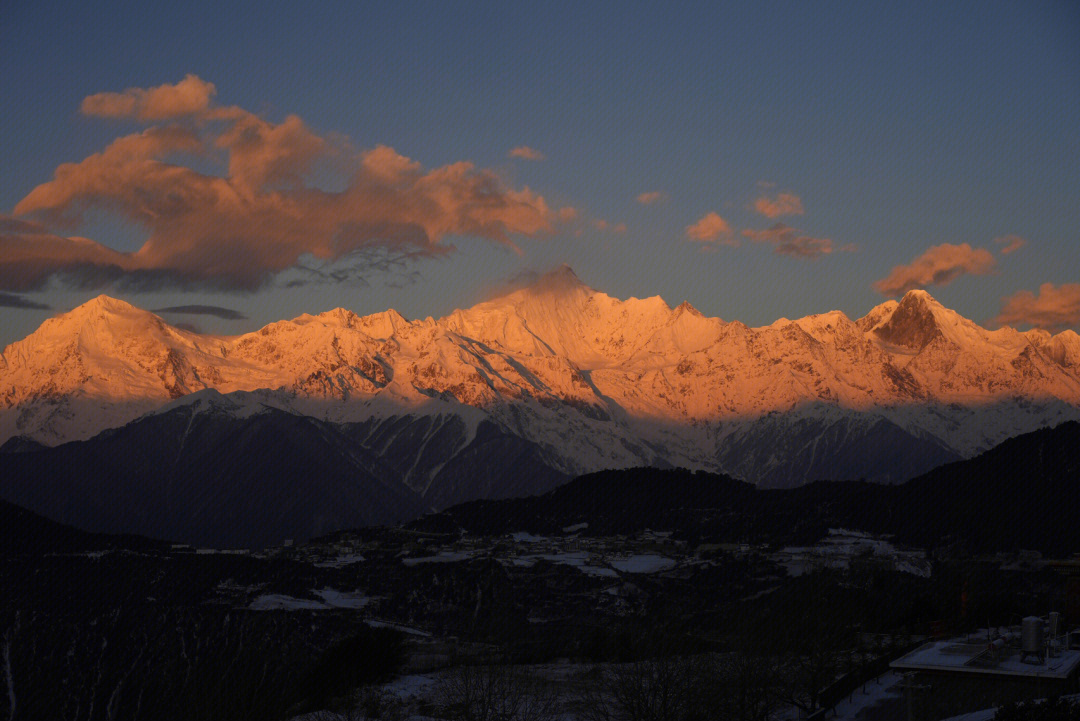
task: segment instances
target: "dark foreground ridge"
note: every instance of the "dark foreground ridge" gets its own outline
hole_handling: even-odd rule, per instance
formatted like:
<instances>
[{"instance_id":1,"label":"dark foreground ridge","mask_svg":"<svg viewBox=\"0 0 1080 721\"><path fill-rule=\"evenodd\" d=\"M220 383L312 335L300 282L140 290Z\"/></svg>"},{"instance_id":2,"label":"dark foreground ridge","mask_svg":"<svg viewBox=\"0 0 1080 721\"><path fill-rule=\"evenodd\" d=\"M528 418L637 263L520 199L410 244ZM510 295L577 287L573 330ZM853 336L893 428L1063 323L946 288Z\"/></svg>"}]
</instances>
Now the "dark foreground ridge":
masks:
<instances>
[{"instance_id":1,"label":"dark foreground ridge","mask_svg":"<svg viewBox=\"0 0 1080 721\"><path fill-rule=\"evenodd\" d=\"M947 464L904 484L890 486L856 481L819 481L795 489L763 490L723 475L646 468L606 471L582 476L551 492L530 498L464 503L414 523L415 528L461 529L475 534L496 534L524 530L534 533L554 533L576 524L587 523L586 535L628 534L647 529L670 531L684 537L713 537L730 542L767 541L778 543L810 543L834 527L894 535L899 541L926 548L959 541L980 552L1033 549L1056 555L1077 550L1077 510L1080 506L1080 423L1070 422L1013 438L973 459Z\"/></svg>"}]
</instances>

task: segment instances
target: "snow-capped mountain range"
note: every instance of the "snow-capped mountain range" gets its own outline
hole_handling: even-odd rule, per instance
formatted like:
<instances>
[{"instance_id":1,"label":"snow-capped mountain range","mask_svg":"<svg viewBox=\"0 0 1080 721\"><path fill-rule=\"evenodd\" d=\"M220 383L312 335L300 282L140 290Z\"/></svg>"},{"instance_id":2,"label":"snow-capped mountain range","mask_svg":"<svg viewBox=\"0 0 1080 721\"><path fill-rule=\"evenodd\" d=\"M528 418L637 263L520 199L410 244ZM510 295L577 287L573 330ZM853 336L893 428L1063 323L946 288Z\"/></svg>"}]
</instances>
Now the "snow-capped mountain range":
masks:
<instances>
[{"instance_id":1,"label":"snow-capped mountain range","mask_svg":"<svg viewBox=\"0 0 1080 721\"><path fill-rule=\"evenodd\" d=\"M824 477L902 480L946 461L969 457L1019 433L1080 417L1080 337L1074 332L985 330L916 289L854 321L836 311L756 328L704 316L686 302L672 309L659 297L619 300L585 286L565 265L526 287L438 319L408 320L393 310L362 317L342 308L273 323L252 333L230 337L191 333L124 302L103 295L51 320L0 354L0 443L18 435L49 445L85 439L143 416L188 406L191 413L215 412L241 418L272 408L348 427L355 442L387 458L410 488L425 496L443 465L472 445L480 431L533 447L547 467L566 476L603 468L657 464L714 470L768 485L792 485Z\"/></svg>"}]
</instances>

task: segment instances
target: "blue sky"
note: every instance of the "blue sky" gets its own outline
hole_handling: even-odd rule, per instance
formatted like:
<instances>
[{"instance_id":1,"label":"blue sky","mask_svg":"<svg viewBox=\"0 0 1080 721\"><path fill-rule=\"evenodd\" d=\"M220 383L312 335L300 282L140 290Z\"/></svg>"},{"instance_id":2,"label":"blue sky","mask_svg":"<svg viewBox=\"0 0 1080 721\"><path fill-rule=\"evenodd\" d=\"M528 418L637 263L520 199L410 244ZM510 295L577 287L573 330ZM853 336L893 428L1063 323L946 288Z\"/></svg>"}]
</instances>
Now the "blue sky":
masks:
<instances>
[{"instance_id":1,"label":"blue sky","mask_svg":"<svg viewBox=\"0 0 1080 721\"><path fill-rule=\"evenodd\" d=\"M457 251L411 263L407 275L364 272L366 283L326 281L290 289L277 282L253 291L132 287L117 283L75 289L58 282L3 290L61 311L103 291L149 308L206 303L240 310L249 320L174 316L210 331L241 332L275 319L342 306L364 313L394 307L409 317L437 315L474 302L516 274L568 262L589 285L621 297L661 295L672 305L688 300L705 313L755 324L837 308L856 318L885 297L873 285L935 246L965 244L993 255L992 264L972 262L925 285L943 303L990 325L1008 296L1051 282L1056 292L1080 281L1080 6L1075 3L632 3L457 4L429 3L352 4L207 4L158 8L145 4L9 4L0 20L0 83L6 111L0 119L0 212L8 214L62 163L77 162L149 124L80 114L85 96L178 83L189 73L215 85L217 106L238 106L276 125L293 113L322 138L347 137L358 153L384 144L430 170L463 160L492 171L507 190L539 193L551 211L573 206L578 218L540 233L510 233L520 253L497 241L453 230L437 241ZM79 227L57 227L54 218L26 215L59 235L81 235L121 252L136 251L150 233L147 229L93 202ZM792 236L829 241L830 252L811 258L779 253L776 242L754 242L744 231L759 232L780 221L793 227ZM3 308L2 345L32 331L51 311ZM753 209L757 198L797 195L803 214L768 218ZM730 231L704 243L687 238L687 228L712 211L722 217ZM1027 243L1006 256L995 239L1013 235ZM507 157L519 145L544 155L540 162ZM645 206L635 199L649 190L663 192L661 201ZM201 172L225 174L202 158L192 162ZM315 173L310 182L333 187L335 179Z\"/></svg>"}]
</instances>

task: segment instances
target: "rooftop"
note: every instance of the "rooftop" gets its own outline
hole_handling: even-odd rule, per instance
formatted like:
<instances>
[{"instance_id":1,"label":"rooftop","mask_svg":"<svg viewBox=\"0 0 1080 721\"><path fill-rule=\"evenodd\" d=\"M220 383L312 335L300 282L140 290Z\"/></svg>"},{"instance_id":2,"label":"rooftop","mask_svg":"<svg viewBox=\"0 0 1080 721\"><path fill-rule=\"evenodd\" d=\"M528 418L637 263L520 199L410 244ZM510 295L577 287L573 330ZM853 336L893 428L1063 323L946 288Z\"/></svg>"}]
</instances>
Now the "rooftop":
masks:
<instances>
[{"instance_id":1,"label":"rooftop","mask_svg":"<svg viewBox=\"0 0 1080 721\"><path fill-rule=\"evenodd\" d=\"M902 671L940 671L1003 676L1013 676L1033 678L1066 679L1073 675L1080 666L1080 650L1061 648L1039 662L1031 655L1022 658L1021 650L1016 642L991 651L989 639L998 637L997 633L988 633L985 628L970 635L947 640L929 642L891 663L891 669ZM1020 631L1018 626L1013 632L1018 640Z\"/></svg>"}]
</instances>

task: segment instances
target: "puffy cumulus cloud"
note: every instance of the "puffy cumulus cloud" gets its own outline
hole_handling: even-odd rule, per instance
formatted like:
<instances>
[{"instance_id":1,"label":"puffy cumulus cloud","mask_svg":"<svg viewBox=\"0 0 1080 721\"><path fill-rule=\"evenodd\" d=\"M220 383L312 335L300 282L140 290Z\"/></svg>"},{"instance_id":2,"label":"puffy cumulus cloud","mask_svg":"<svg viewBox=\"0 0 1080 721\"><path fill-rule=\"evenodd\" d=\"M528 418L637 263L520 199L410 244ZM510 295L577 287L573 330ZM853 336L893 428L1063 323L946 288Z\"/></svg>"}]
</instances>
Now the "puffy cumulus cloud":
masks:
<instances>
[{"instance_id":1,"label":"puffy cumulus cloud","mask_svg":"<svg viewBox=\"0 0 1080 721\"><path fill-rule=\"evenodd\" d=\"M145 121L157 121L194 115L207 109L217 90L213 84L202 80L193 74L189 74L175 86L167 84L151 88L130 88L122 92L103 92L86 97L81 104L81 112L87 115L111 118L132 118Z\"/></svg>"},{"instance_id":2,"label":"puffy cumulus cloud","mask_svg":"<svg viewBox=\"0 0 1080 721\"><path fill-rule=\"evenodd\" d=\"M641 193L636 197L636 201L640 204L645 205L651 205L662 201L667 198L667 194L662 191L650 191Z\"/></svg>"},{"instance_id":3,"label":"puffy cumulus cloud","mask_svg":"<svg viewBox=\"0 0 1080 721\"><path fill-rule=\"evenodd\" d=\"M714 212L710 212L686 228L686 235L692 241L711 244L738 245L738 239L733 236L732 230L727 221Z\"/></svg>"},{"instance_id":4,"label":"puffy cumulus cloud","mask_svg":"<svg viewBox=\"0 0 1080 721\"><path fill-rule=\"evenodd\" d=\"M1025 290L1003 299L1003 306L995 321L1002 325L1021 325L1026 324L1052 330L1080 327L1080 284L1063 284L1055 287L1052 283L1045 283L1040 286L1038 295Z\"/></svg>"},{"instance_id":5,"label":"puffy cumulus cloud","mask_svg":"<svg viewBox=\"0 0 1080 721\"><path fill-rule=\"evenodd\" d=\"M292 280L354 278L356 269L452 252L447 236L476 236L517 250L512 238L550 232L561 214L548 209L543 197L526 188L511 188L496 174L465 161L428 169L385 145L358 152L345 140L318 135L294 114L277 124L237 107L218 107L209 102L214 87L192 75L177 85L89 97L83 110L112 117L165 118L169 121L121 138L81 162L59 165L51 180L33 189L13 208L16 216L0 222L0 287L18 290L39 287L53 275L83 287L110 282L151 287L156 284L254 290L285 271L299 269ZM146 242L136 252L122 253L92 241L54 234L50 228L77 228L88 211L104 210L141 225L147 232ZM341 180L340 189L328 190L314 182L331 170ZM221 167L219 174L199 172L184 159Z\"/></svg>"},{"instance_id":6,"label":"puffy cumulus cloud","mask_svg":"<svg viewBox=\"0 0 1080 721\"><path fill-rule=\"evenodd\" d=\"M910 290L930 285L946 285L962 275L984 275L993 272L996 267L996 259L990 251L982 248L974 248L966 243L956 245L947 243L932 247L908 264L894 267L887 277L876 282L873 287L884 296L899 296Z\"/></svg>"},{"instance_id":7,"label":"puffy cumulus cloud","mask_svg":"<svg viewBox=\"0 0 1080 721\"><path fill-rule=\"evenodd\" d=\"M509 157L532 161L541 161L545 158L544 154L537 150L525 145L513 148L508 152Z\"/></svg>"},{"instance_id":8,"label":"puffy cumulus cloud","mask_svg":"<svg viewBox=\"0 0 1080 721\"><path fill-rule=\"evenodd\" d=\"M575 208L571 206L566 206L559 209L557 215L559 221L565 223L571 222L577 219L579 215L579 211Z\"/></svg>"},{"instance_id":9,"label":"puffy cumulus cloud","mask_svg":"<svg viewBox=\"0 0 1080 721\"><path fill-rule=\"evenodd\" d=\"M779 193L776 198L770 198L766 196L761 196L755 200L753 207L756 212L771 219L788 215L802 215L804 211L801 199L797 195L790 193Z\"/></svg>"},{"instance_id":10,"label":"puffy cumulus cloud","mask_svg":"<svg viewBox=\"0 0 1080 721\"><path fill-rule=\"evenodd\" d=\"M1006 236L995 238L994 242L1001 247L999 252L1003 255L1008 255L1024 247L1027 243L1026 239L1017 235L1006 235Z\"/></svg>"},{"instance_id":11,"label":"puffy cumulus cloud","mask_svg":"<svg viewBox=\"0 0 1080 721\"><path fill-rule=\"evenodd\" d=\"M830 238L817 238L801 234L794 228L783 223L777 223L764 230L745 229L741 234L755 242L768 243L773 244L775 253L798 258L813 259L836 252L855 250L853 245L836 246Z\"/></svg>"}]
</instances>

